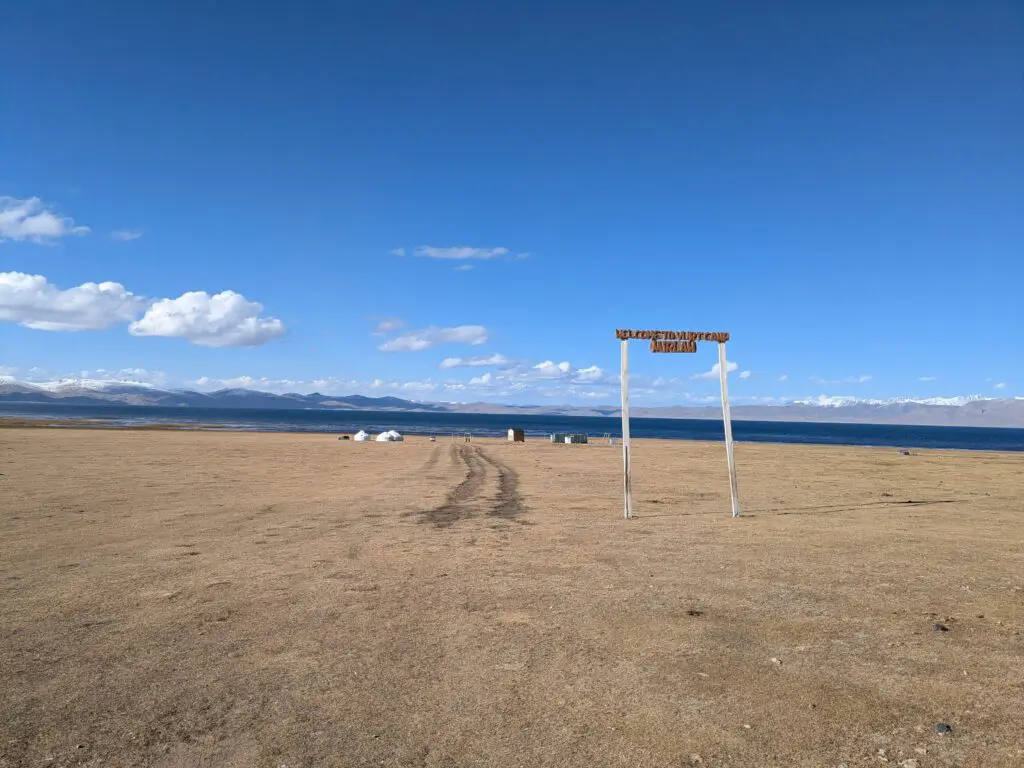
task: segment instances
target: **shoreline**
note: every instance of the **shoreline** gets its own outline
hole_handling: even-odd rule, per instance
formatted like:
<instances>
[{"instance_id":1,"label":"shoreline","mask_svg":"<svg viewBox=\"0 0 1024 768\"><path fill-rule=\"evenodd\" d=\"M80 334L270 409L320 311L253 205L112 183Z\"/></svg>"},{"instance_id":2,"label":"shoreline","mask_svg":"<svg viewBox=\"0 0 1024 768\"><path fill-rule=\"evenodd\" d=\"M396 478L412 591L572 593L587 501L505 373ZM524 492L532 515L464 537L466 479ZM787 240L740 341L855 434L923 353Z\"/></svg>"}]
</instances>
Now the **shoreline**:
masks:
<instances>
[{"instance_id":1,"label":"shoreline","mask_svg":"<svg viewBox=\"0 0 1024 768\"><path fill-rule=\"evenodd\" d=\"M0 429L84 429L170 431L236 431L240 432L259 431L233 428L226 425L189 423L185 422L163 423L159 422L132 424L118 424L112 420L94 419L66 419L15 417L0 417Z\"/></svg>"},{"instance_id":2,"label":"shoreline","mask_svg":"<svg viewBox=\"0 0 1024 768\"><path fill-rule=\"evenodd\" d=\"M167 422L119 424L109 420L90 418L74 419L34 418L21 416L13 417L0 416L0 430L59 430L119 432L147 432L232 434L330 437L341 442L341 435L352 435L351 431L336 431L289 429L265 429L255 426L249 428L229 423ZM799 440L745 440L736 438L735 443L750 446L796 446L828 448L864 449L894 451L907 450L913 455L921 453L952 452L959 454L988 454L1014 456L1024 453L1024 447L1017 449L979 447L975 448L854 443ZM724 439L665 437L633 437L632 443L657 443L719 446L724 444ZM430 436L436 437L438 444L461 442L462 433L437 432L431 433L403 432L408 442L426 442ZM506 439L500 435L472 434L473 442L505 443ZM586 445L621 448L621 437L614 437L615 442L609 445L601 436ZM551 444L545 437L527 435L527 444ZM371 438L368 443L377 442Z\"/></svg>"}]
</instances>

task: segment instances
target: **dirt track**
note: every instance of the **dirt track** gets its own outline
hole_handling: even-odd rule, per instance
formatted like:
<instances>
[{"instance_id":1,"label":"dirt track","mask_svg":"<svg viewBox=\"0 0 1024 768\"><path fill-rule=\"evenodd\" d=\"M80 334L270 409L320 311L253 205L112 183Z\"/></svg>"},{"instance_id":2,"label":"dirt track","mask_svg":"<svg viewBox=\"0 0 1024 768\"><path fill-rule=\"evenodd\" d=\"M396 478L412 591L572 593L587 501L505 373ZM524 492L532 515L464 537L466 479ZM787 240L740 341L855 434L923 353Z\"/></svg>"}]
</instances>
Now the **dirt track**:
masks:
<instances>
[{"instance_id":1,"label":"dirt track","mask_svg":"<svg viewBox=\"0 0 1024 768\"><path fill-rule=\"evenodd\" d=\"M839 766L918 763L920 767L1020 765L1024 635L1024 456L936 452L904 457L888 450L738 445L744 518L730 521L722 446L640 442L634 454L637 520L620 520L621 454L609 446L479 443L356 444L322 436L25 430L0 431L0 766L73 765L162 766ZM936 723L950 723L952 734L936 734Z\"/></svg>"},{"instance_id":2,"label":"dirt track","mask_svg":"<svg viewBox=\"0 0 1024 768\"><path fill-rule=\"evenodd\" d=\"M462 480L449 491L443 504L423 513L424 517L438 527L447 527L458 521L470 518L480 514L482 509L489 506L485 513L505 519L515 519L524 508L518 488L518 476L515 471L489 454L476 443L458 443L451 446L450 453L453 465L464 469L465 474ZM486 497L485 493L492 474L496 479L496 495L490 498ZM436 449L430 456L437 457Z\"/></svg>"}]
</instances>

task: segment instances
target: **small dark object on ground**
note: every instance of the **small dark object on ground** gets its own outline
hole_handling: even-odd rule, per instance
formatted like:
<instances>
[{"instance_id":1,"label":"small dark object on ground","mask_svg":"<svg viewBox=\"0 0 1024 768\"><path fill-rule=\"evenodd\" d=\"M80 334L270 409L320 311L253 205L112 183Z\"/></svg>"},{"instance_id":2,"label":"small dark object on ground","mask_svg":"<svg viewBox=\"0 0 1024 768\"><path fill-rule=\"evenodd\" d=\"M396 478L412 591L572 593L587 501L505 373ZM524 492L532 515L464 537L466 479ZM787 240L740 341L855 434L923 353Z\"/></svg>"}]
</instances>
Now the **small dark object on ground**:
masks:
<instances>
[{"instance_id":1,"label":"small dark object on ground","mask_svg":"<svg viewBox=\"0 0 1024 768\"><path fill-rule=\"evenodd\" d=\"M686 612L687 615L693 617L698 617L703 615L703 611L696 609L688 609Z\"/></svg>"},{"instance_id":2,"label":"small dark object on ground","mask_svg":"<svg viewBox=\"0 0 1024 768\"><path fill-rule=\"evenodd\" d=\"M938 723L935 727L936 733L941 734L947 734L952 732L952 727L945 723Z\"/></svg>"},{"instance_id":3,"label":"small dark object on ground","mask_svg":"<svg viewBox=\"0 0 1024 768\"><path fill-rule=\"evenodd\" d=\"M908 456L912 455L910 451L905 449L901 449L899 452L899 455Z\"/></svg>"},{"instance_id":4,"label":"small dark object on ground","mask_svg":"<svg viewBox=\"0 0 1024 768\"><path fill-rule=\"evenodd\" d=\"M938 623L933 624L933 630L937 632L949 632L950 628L944 624Z\"/></svg>"},{"instance_id":5,"label":"small dark object on ground","mask_svg":"<svg viewBox=\"0 0 1024 768\"><path fill-rule=\"evenodd\" d=\"M343 435L339 437L338 440L350 440L350 436L348 435Z\"/></svg>"}]
</instances>

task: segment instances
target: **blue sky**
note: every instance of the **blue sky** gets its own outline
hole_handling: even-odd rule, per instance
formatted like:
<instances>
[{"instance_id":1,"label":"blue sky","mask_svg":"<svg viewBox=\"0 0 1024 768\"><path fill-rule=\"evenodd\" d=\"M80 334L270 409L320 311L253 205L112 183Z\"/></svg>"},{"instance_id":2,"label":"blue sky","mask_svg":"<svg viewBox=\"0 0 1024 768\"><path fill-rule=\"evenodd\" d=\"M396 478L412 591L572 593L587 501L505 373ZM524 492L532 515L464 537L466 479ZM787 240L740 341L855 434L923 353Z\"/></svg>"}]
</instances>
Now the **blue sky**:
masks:
<instances>
[{"instance_id":1,"label":"blue sky","mask_svg":"<svg viewBox=\"0 0 1024 768\"><path fill-rule=\"evenodd\" d=\"M0 373L20 378L111 377L203 388L242 384L264 389L400 395L416 399L608 403L618 400L616 327L729 330L733 395L741 402L771 402L810 396L1024 395L1024 45L1024 7L1018 2L739 2L705 3L446 2L142 3L126 0L40 0L4 8L0 50ZM688 404L716 397L713 344L694 355L650 355L639 341L631 348L638 402Z\"/></svg>"}]
</instances>

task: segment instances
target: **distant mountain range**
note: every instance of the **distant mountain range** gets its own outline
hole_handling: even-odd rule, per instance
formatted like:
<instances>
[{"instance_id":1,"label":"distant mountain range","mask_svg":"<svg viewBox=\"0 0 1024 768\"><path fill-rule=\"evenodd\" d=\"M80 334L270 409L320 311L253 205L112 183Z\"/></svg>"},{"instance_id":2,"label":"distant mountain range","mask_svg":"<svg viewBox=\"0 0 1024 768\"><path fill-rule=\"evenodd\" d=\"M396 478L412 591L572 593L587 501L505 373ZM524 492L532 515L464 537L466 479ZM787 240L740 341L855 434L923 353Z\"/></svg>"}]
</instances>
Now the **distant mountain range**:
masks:
<instances>
[{"instance_id":1,"label":"distant mountain range","mask_svg":"<svg viewBox=\"0 0 1024 768\"><path fill-rule=\"evenodd\" d=\"M306 394L291 393L277 394L239 388L225 389L212 392L202 392L180 389L163 389L144 383L77 379L43 383L26 382L0 378L0 403L46 403L76 405L100 405L107 404L178 407L281 409L301 409L310 408L340 410L411 411L446 411L444 406L413 402L393 397L368 397L357 395L338 397L318 393Z\"/></svg>"},{"instance_id":2,"label":"distant mountain range","mask_svg":"<svg viewBox=\"0 0 1024 768\"><path fill-rule=\"evenodd\" d=\"M136 382L80 380L34 383L0 377L0 403L13 404L22 403L84 405L125 405L178 407L280 409L327 409L331 410L560 415L567 416L619 416L619 406L523 406L488 403L422 403L391 397L341 396L291 393L277 394L245 389L224 389L212 392L160 388ZM1024 427L1024 398L985 398L974 397L873 400L822 397L810 400L798 400L780 405L739 405L732 408L733 418L740 420L901 424L956 426ZM630 414L640 417L708 419L721 419L721 410L716 406L698 407L670 406L666 407L633 407Z\"/></svg>"}]
</instances>

